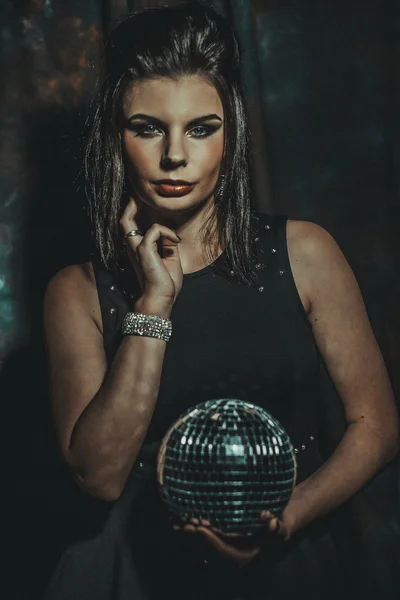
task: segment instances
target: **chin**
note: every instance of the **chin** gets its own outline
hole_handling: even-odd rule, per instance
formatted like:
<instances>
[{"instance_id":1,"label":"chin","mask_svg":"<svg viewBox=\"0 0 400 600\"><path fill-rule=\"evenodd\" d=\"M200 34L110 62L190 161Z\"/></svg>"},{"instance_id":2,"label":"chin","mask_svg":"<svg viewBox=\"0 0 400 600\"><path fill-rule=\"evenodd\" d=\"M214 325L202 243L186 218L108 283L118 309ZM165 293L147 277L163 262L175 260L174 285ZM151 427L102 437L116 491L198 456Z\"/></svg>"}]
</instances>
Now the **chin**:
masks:
<instances>
[{"instance_id":1,"label":"chin","mask_svg":"<svg viewBox=\"0 0 400 600\"><path fill-rule=\"evenodd\" d=\"M151 209L158 211L164 214L173 214L177 215L182 214L191 214L199 210L203 209L213 195L213 189L205 196L194 198L191 193L190 193L185 196L177 197L168 197L156 195L149 198L144 199L145 204Z\"/></svg>"}]
</instances>

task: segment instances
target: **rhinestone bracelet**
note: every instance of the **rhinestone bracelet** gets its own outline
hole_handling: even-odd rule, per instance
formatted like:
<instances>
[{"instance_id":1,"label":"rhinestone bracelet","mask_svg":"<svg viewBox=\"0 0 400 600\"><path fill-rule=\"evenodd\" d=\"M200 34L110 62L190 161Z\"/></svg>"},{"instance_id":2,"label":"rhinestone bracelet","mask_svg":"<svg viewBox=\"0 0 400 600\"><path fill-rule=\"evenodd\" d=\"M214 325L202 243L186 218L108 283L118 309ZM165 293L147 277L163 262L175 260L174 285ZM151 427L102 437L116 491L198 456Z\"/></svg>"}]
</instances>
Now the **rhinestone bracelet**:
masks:
<instances>
[{"instance_id":1,"label":"rhinestone bracelet","mask_svg":"<svg viewBox=\"0 0 400 600\"><path fill-rule=\"evenodd\" d=\"M172 333L172 321L155 315L151 315L133 312L128 312L125 316L122 325L122 333L125 335L135 335L158 338L168 342Z\"/></svg>"}]
</instances>

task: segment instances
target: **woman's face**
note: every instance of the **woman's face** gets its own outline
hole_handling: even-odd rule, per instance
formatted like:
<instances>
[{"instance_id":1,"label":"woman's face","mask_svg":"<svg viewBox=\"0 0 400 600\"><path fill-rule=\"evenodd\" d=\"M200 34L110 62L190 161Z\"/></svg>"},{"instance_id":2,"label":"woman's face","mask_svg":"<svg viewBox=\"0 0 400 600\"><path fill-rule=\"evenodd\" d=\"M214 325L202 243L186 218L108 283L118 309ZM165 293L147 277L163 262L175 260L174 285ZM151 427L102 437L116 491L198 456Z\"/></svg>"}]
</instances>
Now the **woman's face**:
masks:
<instances>
[{"instance_id":1,"label":"woman's face","mask_svg":"<svg viewBox=\"0 0 400 600\"><path fill-rule=\"evenodd\" d=\"M123 108L125 120L123 136L126 170L135 192L144 203L168 219L181 219L200 210L213 201L213 191L217 182L223 153L224 138L223 107L216 89L203 76L183 76L175 80L166 77L138 82L126 96ZM179 187L161 183L160 180L182 180L193 185Z\"/></svg>"}]
</instances>

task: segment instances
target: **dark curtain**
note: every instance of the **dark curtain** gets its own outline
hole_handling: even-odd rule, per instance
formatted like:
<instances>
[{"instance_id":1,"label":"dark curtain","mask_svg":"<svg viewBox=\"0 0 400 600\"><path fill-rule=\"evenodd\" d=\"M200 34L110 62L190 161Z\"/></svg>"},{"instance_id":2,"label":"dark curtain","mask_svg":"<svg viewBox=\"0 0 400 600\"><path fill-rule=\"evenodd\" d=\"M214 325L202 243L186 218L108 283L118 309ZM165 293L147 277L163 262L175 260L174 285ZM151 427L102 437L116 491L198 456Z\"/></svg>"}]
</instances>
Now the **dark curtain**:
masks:
<instances>
[{"instance_id":1,"label":"dark curtain","mask_svg":"<svg viewBox=\"0 0 400 600\"><path fill-rule=\"evenodd\" d=\"M87 500L72 486L58 453L50 416L42 335L42 297L48 279L65 265L87 260L90 246L82 176L82 132L88 101L99 71L99 55L103 35L121 15L141 7L168 4L168 0L145 2L118 0L3 0L0 6L1 150L0 191L0 320L1 400L3 405L5 497L12 501L5 511L7 574L12 579L7 598L34 600L39 596L65 545L90 529L86 514L103 517L104 505ZM238 35L243 55L242 77L252 136L253 185L260 210L317 222L330 231L341 246L359 281L373 327L385 358L397 399L399 395L400 323L399 233L400 217L399 180L400 165L400 55L399 50L400 6L397 0L266 0L220 0L209 3L231 20ZM365 547L358 565L360 600L392 600L400 594L399 571L398 469L395 460L364 489L351 504L353 530ZM328 454L343 432L344 425L340 402L325 372Z\"/></svg>"}]
</instances>

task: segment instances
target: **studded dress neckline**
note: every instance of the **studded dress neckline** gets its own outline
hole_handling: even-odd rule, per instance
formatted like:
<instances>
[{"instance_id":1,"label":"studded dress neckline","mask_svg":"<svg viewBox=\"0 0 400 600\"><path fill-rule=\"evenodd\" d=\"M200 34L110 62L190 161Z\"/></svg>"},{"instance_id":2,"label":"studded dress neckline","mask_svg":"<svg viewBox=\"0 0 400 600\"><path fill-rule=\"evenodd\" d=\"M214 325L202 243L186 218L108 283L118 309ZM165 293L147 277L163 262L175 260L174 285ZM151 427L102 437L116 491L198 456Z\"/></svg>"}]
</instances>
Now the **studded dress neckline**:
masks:
<instances>
[{"instance_id":1,"label":"studded dress neckline","mask_svg":"<svg viewBox=\"0 0 400 600\"><path fill-rule=\"evenodd\" d=\"M224 249L221 254L211 263L200 269L189 273L184 273L183 276L184 280L187 280L214 273L214 269L218 266L223 264L225 259L226 253Z\"/></svg>"}]
</instances>

